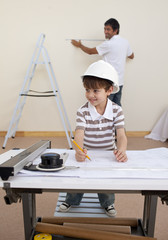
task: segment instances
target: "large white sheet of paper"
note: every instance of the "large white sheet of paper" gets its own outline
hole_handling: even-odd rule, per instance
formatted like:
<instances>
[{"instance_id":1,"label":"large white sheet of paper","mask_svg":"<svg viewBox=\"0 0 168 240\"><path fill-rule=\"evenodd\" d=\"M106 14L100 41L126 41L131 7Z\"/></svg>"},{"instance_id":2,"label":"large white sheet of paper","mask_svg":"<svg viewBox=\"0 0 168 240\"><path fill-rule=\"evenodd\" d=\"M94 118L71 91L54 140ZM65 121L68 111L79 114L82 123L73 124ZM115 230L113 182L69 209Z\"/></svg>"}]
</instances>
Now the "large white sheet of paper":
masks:
<instances>
[{"instance_id":1,"label":"large white sheet of paper","mask_svg":"<svg viewBox=\"0 0 168 240\"><path fill-rule=\"evenodd\" d=\"M164 142L168 139L168 108L167 108L156 124L149 135L146 135L145 138L147 138L157 140Z\"/></svg>"},{"instance_id":2,"label":"large white sheet of paper","mask_svg":"<svg viewBox=\"0 0 168 240\"><path fill-rule=\"evenodd\" d=\"M44 152L55 152L60 154L65 152L69 154L69 156L65 164L65 169L59 171L53 172L41 172L39 171L35 172L31 171L23 170L18 174L21 176L53 176L62 177L97 178L109 178L113 179L117 178L150 179L168 179L168 148L157 148L153 149L139 151L127 151L128 161L124 163L117 161L112 151L88 151L88 154L91 159L91 161L87 159L85 162L77 162L75 158L75 150L55 149L48 149ZM40 164L41 160L40 156L34 160L32 164ZM66 166L75 166L79 168L73 169L66 169Z\"/></svg>"}]
</instances>

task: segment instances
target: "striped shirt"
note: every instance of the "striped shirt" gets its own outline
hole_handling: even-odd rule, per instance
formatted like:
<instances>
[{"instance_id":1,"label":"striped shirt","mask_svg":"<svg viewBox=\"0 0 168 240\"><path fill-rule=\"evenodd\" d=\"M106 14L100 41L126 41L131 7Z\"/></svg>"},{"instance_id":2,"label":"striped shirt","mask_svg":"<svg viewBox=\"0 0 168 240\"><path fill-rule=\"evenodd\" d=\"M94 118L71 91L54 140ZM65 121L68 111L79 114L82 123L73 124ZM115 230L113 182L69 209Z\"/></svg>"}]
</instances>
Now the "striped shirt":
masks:
<instances>
[{"instance_id":1,"label":"striped shirt","mask_svg":"<svg viewBox=\"0 0 168 240\"><path fill-rule=\"evenodd\" d=\"M124 128L124 116L122 110L122 108L110 100L108 99L105 111L103 115L100 115L97 111L95 107L88 102L84 105L78 109L77 113L76 124L76 130L79 129L83 129L84 131L84 148L89 149L111 150L113 150L116 148L115 141L115 130L120 128Z\"/></svg>"}]
</instances>

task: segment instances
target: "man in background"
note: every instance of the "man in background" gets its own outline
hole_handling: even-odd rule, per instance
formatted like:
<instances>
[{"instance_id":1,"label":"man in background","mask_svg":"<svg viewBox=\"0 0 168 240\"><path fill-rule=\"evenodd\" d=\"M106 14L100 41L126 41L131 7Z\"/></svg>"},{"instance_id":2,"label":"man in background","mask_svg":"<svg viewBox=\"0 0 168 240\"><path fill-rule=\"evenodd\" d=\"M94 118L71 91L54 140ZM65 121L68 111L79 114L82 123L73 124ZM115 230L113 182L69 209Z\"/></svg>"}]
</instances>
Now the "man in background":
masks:
<instances>
[{"instance_id":1,"label":"man in background","mask_svg":"<svg viewBox=\"0 0 168 240\"><path fill-rule=\"evenodd\" d=\"M104 24L104 31L105 37L107 40L102 43L94 48L90 48L85 46L81 43L81 41L72 40L71 42L74 46L79 48L84 52L90 55L94 54L98 54L102 56L103 60L109 63L114 67L118 74L119 78L119 84L120 88L119 92L115 94L111 94L109 97L112 101L121 106L121 100L122 92L124 81L124 73L126 60L127 58L132 59L134 58L134 54L130 46L129 42L125 39L119 36L120 25L119 24L117 20L113 18L108 19Z\"/></svg>"}]
</instances>

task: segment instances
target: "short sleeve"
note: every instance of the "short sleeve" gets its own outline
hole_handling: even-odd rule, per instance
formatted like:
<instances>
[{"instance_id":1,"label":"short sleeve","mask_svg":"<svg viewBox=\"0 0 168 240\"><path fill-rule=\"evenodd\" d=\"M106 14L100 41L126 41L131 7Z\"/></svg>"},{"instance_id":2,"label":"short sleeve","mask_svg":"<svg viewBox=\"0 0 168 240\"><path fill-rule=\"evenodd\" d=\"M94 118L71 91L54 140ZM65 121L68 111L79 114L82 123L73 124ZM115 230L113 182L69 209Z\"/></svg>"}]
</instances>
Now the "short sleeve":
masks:
<instances>
[{"instance_id":1,"label":"short sleeve","mask_svg":"<svg viewBox=\"0 0 168 240\"><path fill-rule=\"evenodd\" d=\"M123 128L124 128L125 125L124 120L124 115L121 107L116 105L117 106L115 110L114 123L114 125L116 129Z\"/></svg>"},{"instance_id":2,"label":"short sleeve","mask_svg":"<svg viewBox=\"0 0 168 240\"><path fill-rule=\"evenodd\" d=\"M99 55L101 56L107 53L108 51L109 53L109 46L108 41L104 41L104 42L97 46L96 48Z\"/></svg>"},{"instance_id":3,"label":"short sleeve","mask_svg":"<svg viewBox=\"0 0 168 240\"><path fill-rule=\"evenodd\" d=\"M83 113L81 109L78 109L76 117L76 129L83 129L84 130L86 126L86 120Z\"/></svg>"},{"instance_id":4,"label":"short sleeve","mask_svg":"<svg viewBox=\"0 0 168 240\"><path fill-rule=\"evenodd\" d=\"M128 42L127 56L133 55L132 54L133 52Z\"/></svg>"}]
</instances>

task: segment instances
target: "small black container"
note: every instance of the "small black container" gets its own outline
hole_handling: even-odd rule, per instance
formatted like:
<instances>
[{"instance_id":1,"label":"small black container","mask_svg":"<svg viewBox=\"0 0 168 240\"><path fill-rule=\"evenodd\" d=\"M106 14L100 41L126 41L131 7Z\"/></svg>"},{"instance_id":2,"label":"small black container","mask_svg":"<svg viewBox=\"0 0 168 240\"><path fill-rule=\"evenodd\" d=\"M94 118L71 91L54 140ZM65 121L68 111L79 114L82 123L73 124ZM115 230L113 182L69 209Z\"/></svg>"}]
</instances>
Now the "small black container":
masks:
<instances>
[{"instance_id":1,"label":"small black container","mask_svg":"<svg viewBox=\"0 0 168 240\"><path fill-rule=\"evenodd\" d=\"M40 168L47 169L51 169L58 168L62 167L63 161L63 159L60 159L60 155L56 153L46 153L41 155L41 160L42 160L40 164L39 165Z\"/></svg>"}]
</instances>

